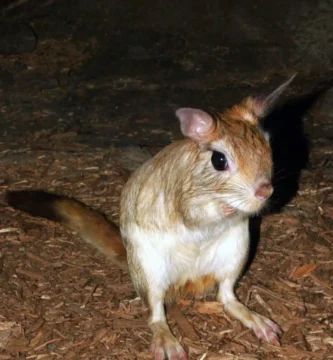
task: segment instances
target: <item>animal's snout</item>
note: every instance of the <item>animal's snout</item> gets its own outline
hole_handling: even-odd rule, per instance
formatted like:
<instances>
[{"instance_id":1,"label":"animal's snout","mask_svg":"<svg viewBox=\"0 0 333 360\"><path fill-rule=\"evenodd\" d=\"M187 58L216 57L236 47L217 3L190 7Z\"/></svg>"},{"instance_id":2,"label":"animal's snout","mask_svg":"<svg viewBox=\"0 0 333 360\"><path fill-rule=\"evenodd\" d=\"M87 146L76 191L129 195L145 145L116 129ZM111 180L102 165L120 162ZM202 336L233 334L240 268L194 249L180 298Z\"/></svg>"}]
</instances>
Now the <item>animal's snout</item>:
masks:
<instances>
[{"instance_id":1,"label":"animal's snout","mask_svg":"<svg viewBox=\"0 0 333 360\"><path fill-rule=\"evenodd\" d=\"M263 182L260 184L259 185L255 191L255 197L258 199L263 201L266 200L272 195L273 191L273 187L271 183L267 181L265 182Z\"/></svg>"}]
</instances>

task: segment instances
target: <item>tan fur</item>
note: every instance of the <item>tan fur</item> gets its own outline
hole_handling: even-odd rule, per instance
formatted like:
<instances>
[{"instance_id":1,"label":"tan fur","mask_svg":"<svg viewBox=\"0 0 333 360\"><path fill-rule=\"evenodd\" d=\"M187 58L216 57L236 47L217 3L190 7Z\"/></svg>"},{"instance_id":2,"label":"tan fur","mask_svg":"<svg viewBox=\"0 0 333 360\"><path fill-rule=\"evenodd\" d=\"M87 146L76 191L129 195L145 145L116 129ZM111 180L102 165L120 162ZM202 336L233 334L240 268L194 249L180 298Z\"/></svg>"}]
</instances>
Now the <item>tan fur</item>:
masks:
<instances>
[{"instance_id":1,"label":"tan fur","mask_svg":"<svg viewBox=\"0 0 333 360\"><path fill-rule=\"evenodd\" d=\"M213 274L211 275L206 275L196 279L192 280L187 279L185 283L181 282L171 285L168 289L165 295L165 300L167 304L173 303L177 301L178 299L183 298L203 297L210 293L217 288L218 280Z\"/></svg>"},{"instance_id":2,"label":"tan fur","mask_svg":"<svg viewBox=\"0 0 333 360\"><path fill-rule=\"evenodd\" d=\"M150 324L153 334L153 349L156 359L161 359L165 356L169 359L186 360L186 355L179 343L172 335L166 322L163 304L172 302L182 297L203 295L218 287L218 299L225 303L227 311L254 330L258 337L274 344L278 344L279 327L270 320L252 312L238 301L234 294L234 287L243 270L247 257L249 244L248 223L249 216L260 211L271 193L272 153L266 136L260 126L259 117L263 116L291 79L264 100L248 98L213 118L207 113L197 109L184 108L177 111L183 133L190 138L173 143L166 147L132 174L122 192L120 208L120 232L117 226L74 200L58 199L54 205L57 215L72 229L78 232L84 239L100 249L121 266L125 267L127 258L129 270L135 289L150 309ZM228 169L215 169L211 159L214 151L225 154L228 161Z\"/></svg>"},{"instance_id":3,"label":"tan fur","mask_svg":"<svg viewBox=\"0 0 333 360\"><path fill-rule=\"evenodd\" d=\"M175 358L168 353L174 346L174 338L166 328L160 303L162 295L164 302L169 303L182 297L202 295L219 286L219 299L225 300L230 312L248 326L253 328L259 337L264 330L267 341L277 344L278 327L269 320L253 313L246 307L238 302L233 293L233 286L243 270L247 257L248 244L244 230L237 230L244 239L242 243L243 249L234 249L231 242L226 249L230 254L231 258L224 260L235 263L229 270L227 264L221 263L222 273L216 268L216 272L209 272L209 262L206 271L195 261L205 254L205 248L210 246L214 248L214 240L223 248L224 241L230 241L227 228L247 229L247 219L249 215L260 211L265 203L255 194L271 195L272 155L267 136L260 127L259 116L266 112L265 101L248 98L214 117L214 127L207 115L196 109L180 109L177 113L182 124L182 132L191 138L176 142L168 146L132 174L123 191L121 199L120 225L123 238L128 251L129 267L134 286L139 294L146 302L152 314L153 343L167 358ZM225 173L214 170L211 162L212 150L226 154L231 168ZM165 254L160 268L156 260ZM168 284L166 289L158 279L164 279ZM229 216L224 215L223 208L229 208ZM181 349L175 359L183 359ZM146 260L145 253L151 253L152 258ZM162 358L160 354L155 354L156 359ZM270 96L269 101L270 106L274 99ZM234 205L237 211L232 211ZM241 309L239 315L236 309Z\"/></svg>"},{"instance_id":4,"label":"tan fur","mask_svg":"<svg viewBox=\"0 0 333 360\"><path fill-rule=\"evenodd\" d=\"M237 155L240 170L249 181L253 181L255 176L256 176L265 169L264 175L270 179L272 171L271 149L269 144L266 140L259 126L258 118L255 117L252 108L253 99L249 98L240 105L234 106L221 115L223 134L233 150ZM251 116L252 120L248 121Z\"/></svg>"},{"instance_id":5,"label":"tan fur","mask_svg":"<svg viewBox=\"0 0 333 360\"><path fill-rule=\"evenodd\" d=\"M122 194L120 224L136 223L142 230L149 231L158 230L166 232L175 227L182 224L189 228L205 227L210 226L205 211L192 211L200 208L199 203L205 204L213 201L210 190L207 194L207 189L212 189L217 193L224 194L228 186L228 182L217 181L215 175L211 175L211 171L206 168L206 162L210 168L211 163L207 159L211 153L209 145L205 151L198 144L188 139L175 142L164 149L135 172L130 178L126 185ZM216 117L217 125L213 135L210 135L210 140L217 141L221 138L227 144L236 158L239 165L239 174L243 177L244 181L253 182L260 177L271 177L272 161L270 148L259 126L258 118L250 122L247 115L251 112L248 101L230 109ZM167 299L177 300L179 297L204 293L215 286L217 281L213 274L196 280L190 279L182 279L180 283L171 284L166 294ZM132 278L135 286L142 297L147 298L143 292L150 291L146 287L143 271L137 263L135 273ZM234 270L239 273L243 269L243 264ZM135 255L131 253L128 257L135 259ZM125 235L124 237L125 244L128 244ZM161 187L163 191L163 197L161 193Z\"/></svg>"},{"instance_id":6,"label":"tan fur","mask_svg":"<svg viewBox=\"0 0 333 360\"><path fill-rule=\"evenodd\" d=\"M88 242L92 244L109 257L118 265L123 269L127 269L126 250L122 242L120 232L118 226L115 224L106 220L103 216L94 211L92 211L74 200L68 199L64 200L58 200L54 205L55 208L59 215L63 217L64 221L68 227L77 232Z\"/></svg>"}]
</instances>

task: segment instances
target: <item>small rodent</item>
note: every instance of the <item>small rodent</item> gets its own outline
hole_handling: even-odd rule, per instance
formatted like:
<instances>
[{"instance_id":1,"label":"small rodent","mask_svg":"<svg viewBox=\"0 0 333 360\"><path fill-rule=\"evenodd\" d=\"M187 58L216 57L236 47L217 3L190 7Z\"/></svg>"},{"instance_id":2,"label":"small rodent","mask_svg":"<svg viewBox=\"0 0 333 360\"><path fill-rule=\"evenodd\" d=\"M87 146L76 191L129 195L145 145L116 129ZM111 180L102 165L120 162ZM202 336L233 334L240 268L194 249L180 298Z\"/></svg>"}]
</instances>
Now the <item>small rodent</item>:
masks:
<instances>
[{"instance_id":1,"label":"small rodent","mask_svg":"<svg viewBox=\"0 0 333 360\"><path fill-rule=\"evenodd\" d=\"M271 109L276 101L292 80L294 76L265 98L247 98L240 103L215 116L199 109L183 108L176 111L184 138L166 147L132 173L122 192L120 208L120 232L118 227L76 200L37 191L15 191L7 193L7 202L12 206L36 216L44 217L60 222L79 233L83 239L100 249L122 268L128 268L135 288L150 310L149 324L153 334L152 349L155 359L184 360L187 356L181 345L172 334L166 320L164 305L184 296L202 294L217 286L217 300L222 302L226 311L254 331L258 338L278 346L281 328L269 319L250 310L238 301L234 293L234 287L243 270L248 257L249 241L248 221L250 216L260 212L273 192L272 181L272 157L269 138L260 125L260 121Z\"/></svg>"}]
</instances>

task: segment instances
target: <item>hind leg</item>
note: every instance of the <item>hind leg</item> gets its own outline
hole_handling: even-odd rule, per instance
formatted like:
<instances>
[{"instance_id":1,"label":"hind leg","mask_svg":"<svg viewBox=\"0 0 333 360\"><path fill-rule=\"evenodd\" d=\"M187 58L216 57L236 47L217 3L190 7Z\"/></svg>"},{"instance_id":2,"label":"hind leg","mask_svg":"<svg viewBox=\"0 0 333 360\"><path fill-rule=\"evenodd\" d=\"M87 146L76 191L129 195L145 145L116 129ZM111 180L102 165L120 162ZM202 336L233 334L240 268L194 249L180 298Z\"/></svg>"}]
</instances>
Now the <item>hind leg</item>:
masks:
<instances>
[{"instance_id":1,"label":"hind leg","mask_svg":"<svg viewBox=\"0 0 333 360\"><path fill-rule=\"evenodd\" d=\"M259 314L247 308L246 306L239 302L234 293L234 287L236 280L235 278L228 278L221 282L217 299L223 303L226 312L230 314L237 319L242 322L243 325L253 330L259 339L265 341L274 345L280 345L279 335L281 335L281 331L280 327L271 320L266 317Z\"/></svg>"},{"instance_id":2,"label":"hind leg","mask_svg":"<svg viewBox=\"0 0 333 360\"><path fill-rule=\"evenodd\" d=\"M163 292L158 292L155 288L154 294L150 294L148 299L149 305L150 314L149 325L153 335L152 343L151 348L155 358L155 360L162 360L166 358L170 360L187 360L186 354L184 350L178 341L171 332L166 320L163 299Z\"/></svg>"},{"instance_id":3,"label":"hind leg","mask_svg":"<svg viewBox=\"0 0 333 360\"><path fill-rule=\"evenodd\" d=\"M129 268L134 287L139 295L144 301L148 307L149 311L149 326L152 332L152 343L151 347L155 360L161 360L165 359L174 360L187 360L186 354L179 342L172 334L168 325L165 313L164 304L165 300L164 295L167 290L165 284L168 284L168 279L165 278L167 271L162 261L158 261L158 258L152 249L149 249L152 254L151 259L157 259L155 264L152 260L148 265L147 261L141 261L140 256L144 253L143 249L139 254L132 251L128 251L128 258Z\"/></svg>"}]
</instances>

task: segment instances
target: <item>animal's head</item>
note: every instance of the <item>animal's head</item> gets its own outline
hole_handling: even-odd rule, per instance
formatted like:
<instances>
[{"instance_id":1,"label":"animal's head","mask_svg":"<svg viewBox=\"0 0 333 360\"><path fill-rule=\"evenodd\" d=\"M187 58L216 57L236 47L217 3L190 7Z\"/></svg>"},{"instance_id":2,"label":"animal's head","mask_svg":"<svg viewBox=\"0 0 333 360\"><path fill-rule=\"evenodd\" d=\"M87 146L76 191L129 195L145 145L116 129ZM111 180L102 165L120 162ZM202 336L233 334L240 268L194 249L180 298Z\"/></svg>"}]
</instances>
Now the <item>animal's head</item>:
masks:
<instances>
[{"instance_id":1,"label":"animal's head","mask_svg":"<svg viewBox=\"0 0 333 360\"><path fill-rule=\"evenodd\" d=\"M217 116L213 116L203 110L188 108L181 108L175 112L180 121L182 133L199 145L199 159L195 169L195 175L202 191L216 199L216 197L234 209L250 214L259 212L273 192L272 179L272 172L273 168L271 148L269 142L269 135L262 129L261 121L272 109L277 100L294 78L294 76L265 98L248 97L239 104L233 106Z\"/></svg>"}]
</instances>

